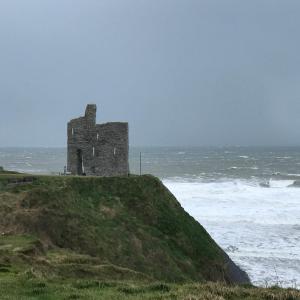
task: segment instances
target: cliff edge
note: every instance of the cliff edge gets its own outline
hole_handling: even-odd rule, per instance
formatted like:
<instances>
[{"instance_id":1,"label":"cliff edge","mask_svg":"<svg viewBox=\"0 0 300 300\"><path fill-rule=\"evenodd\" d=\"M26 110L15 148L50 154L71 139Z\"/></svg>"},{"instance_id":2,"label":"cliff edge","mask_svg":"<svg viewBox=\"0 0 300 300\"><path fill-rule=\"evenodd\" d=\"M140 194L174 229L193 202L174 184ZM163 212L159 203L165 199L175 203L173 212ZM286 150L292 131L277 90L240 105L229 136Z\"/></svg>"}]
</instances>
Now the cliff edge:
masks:
<instances>
[{"instance_id":1,"label":"cliff edge","mask_svg":"<svg viewBox=\"0 0 300 300\"><path fill-rule=\"evenodd\" d=\"M90 177L56 176L30 176L19 174L1 174L0 182L0 264L10 272L13 265L14 273L29 267L47 275L79 278L120 279L160 280L172 282L195 281L220 281L228 283L250 283L246 273L239 269L228 256L214 241L202 226L189 215L160 180L150 175L126 177Z\"/></svg>"}]
</instances>

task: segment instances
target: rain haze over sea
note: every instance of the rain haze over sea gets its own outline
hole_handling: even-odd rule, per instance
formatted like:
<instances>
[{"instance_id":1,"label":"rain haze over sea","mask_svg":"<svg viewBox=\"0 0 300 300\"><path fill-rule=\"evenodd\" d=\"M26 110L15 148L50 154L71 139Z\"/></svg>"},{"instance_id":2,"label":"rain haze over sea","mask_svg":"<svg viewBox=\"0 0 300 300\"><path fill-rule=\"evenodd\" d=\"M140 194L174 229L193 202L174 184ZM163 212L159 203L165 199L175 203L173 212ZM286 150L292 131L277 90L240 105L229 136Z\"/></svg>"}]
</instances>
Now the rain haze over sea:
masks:
<instances>
[{"instance_id":1,"label":"rain haze over sea","mask_svg":"<svg viewBox=\"0 0 300 300\"><path fill-rule=\"evenodd\" d=\"M0 146L21 146L17 148L0 148L0 165L10 170L39 174L57 174L63 171L66 164L66 148L23 148L45 146L66 146L66 121L82 115L87 103L98 104L97 123L127 121L130 127L129 140L131 145L188 145L299 146L294 148L280 147L206 147L154 147L130 149L130 171L139 174L139 155L142 151L142 172L157 175L176 197L187 212L200 222L217 242L250 276L253 283L258 285L275 284L300 288L300 86L299 82L300 74L300 0L167 0L163 1L139 0L42 0L0 0L0 39L1 43L0 62Z\"/></svg>"},{"instance_id":2,"label":"rain haze over sea","mask_svg":"<svg viewBox=\"0 0 300 300\"><path fill-rule=\"evenodd\" d=\"M300 187L296 184L300 177L300 147L288 148L259 148L251 147L205 148L187 147L183 148L167 147L150 147L144 148L132 147L130 154L130 168L132 173L139 174L139 153L142 152L142 172L158 176L177 198L186 211L202 224L215 240L232 258L241 267L246 270L254 284L261 285L279 284L283 286L300 287ZM7 169L31 173L48 174L62 172L66 161L66 148L0 148L0 164Z\"/></svg>"}]
</instances>

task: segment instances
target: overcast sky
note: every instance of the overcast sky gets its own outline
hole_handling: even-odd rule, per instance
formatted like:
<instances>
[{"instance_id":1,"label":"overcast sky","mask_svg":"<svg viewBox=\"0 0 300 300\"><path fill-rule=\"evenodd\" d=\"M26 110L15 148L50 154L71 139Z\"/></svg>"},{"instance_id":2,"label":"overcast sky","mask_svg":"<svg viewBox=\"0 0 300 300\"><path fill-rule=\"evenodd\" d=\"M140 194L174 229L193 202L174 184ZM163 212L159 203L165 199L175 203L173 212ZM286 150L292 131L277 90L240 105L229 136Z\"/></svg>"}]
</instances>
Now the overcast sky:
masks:
<instances>
[{"instance_id":1,"label":"overcast sky","mask_svg":"<svg viewBox=\"0 0 300 300\"><path fill-rule=\"evenodd\" d=\"M0 0L0 146L66 146L66 125L68 120L83 114L87 103L96 103L98 107L97 123L111 121L128 121L130 128L130 145L200 146L215 145L300 145L300 0L250 0L146 0Z\"/></svg>"}]
</instances>

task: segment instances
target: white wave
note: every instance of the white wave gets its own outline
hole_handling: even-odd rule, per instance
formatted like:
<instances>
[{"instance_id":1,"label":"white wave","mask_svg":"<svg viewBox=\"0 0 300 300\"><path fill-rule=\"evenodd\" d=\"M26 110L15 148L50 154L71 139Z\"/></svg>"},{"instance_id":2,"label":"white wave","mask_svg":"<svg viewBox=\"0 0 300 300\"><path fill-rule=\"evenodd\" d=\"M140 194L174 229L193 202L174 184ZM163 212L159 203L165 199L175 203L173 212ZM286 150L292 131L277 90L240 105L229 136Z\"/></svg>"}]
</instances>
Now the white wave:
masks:
<instances>
[{"instance_id":1,"label":"white wave","mask_svg":"<svg viewBox=\"0 0 300 300\"><path fill-rule=\"evenodd\" d=\"M31 168L33 169L27 168L29 169L25 168L27 169L19 168L14 168L14 171L22 173L37 174L41 174L46 175L50 174L50 171L49 170L41 169L37 169L35 168L36 169Z\"/></svg>"},{"instance_id":2,"label":"white wave","mask_svg":"<svg viewBox=\"0 0 300 300\"><path fill-rule=\"evenodd\" d=\"M295 278L300 283L300 265L293 266L300 261L300 239L299 235L300 221L300 189L292 189L287 186L294 182L290 180L270 180L270 188L262 188L257 180L225 180L209 182L204 182L200 179L189 182L176 177L176 181L170 179L162 181L177 198L186 211L202 224L223 249L229 250L231 258L247 271L253 281L263 285L266 278L274 280L274 265L277 269L277 272L285 286L292 286L288 284Z\"/></svg>"},{"instance_id":3,"label":"white wave","mask_svg":"<svg viewBox=\"0 0 300 300\"><path fill-rule=\"evenodd\" d=\"M294 180L270 180L269 185L270 183L270 187L277 188L285 188L293 184L294 182Z\"/></svg>"}]
</instances>

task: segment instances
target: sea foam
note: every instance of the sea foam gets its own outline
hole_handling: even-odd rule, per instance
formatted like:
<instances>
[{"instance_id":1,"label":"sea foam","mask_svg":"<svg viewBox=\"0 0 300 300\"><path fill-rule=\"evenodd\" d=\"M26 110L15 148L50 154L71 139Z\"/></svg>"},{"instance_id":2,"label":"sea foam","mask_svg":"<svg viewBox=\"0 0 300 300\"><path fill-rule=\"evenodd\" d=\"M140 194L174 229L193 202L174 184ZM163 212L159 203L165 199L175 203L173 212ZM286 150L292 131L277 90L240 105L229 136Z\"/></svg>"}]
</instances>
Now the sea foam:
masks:
<instances>
[{"instance_id":1,"label":"sea foam","mask_svg":"<svg viewBox=\"0 0 300 300\"><path fill-rule=\"evenodd\" d=\"M198 220L225 251L227 250L232 259L248 273L253 283L263 286L267 284L277 284L294 287L300 283L300 188L287 187L294 182L290 180L270 180L270 188L262 188L257 180L221 180L210 182L195 181L190 182L177 179L165 179L164 183L177 198L187 212Z\"/></svg>"}]
</instances>

